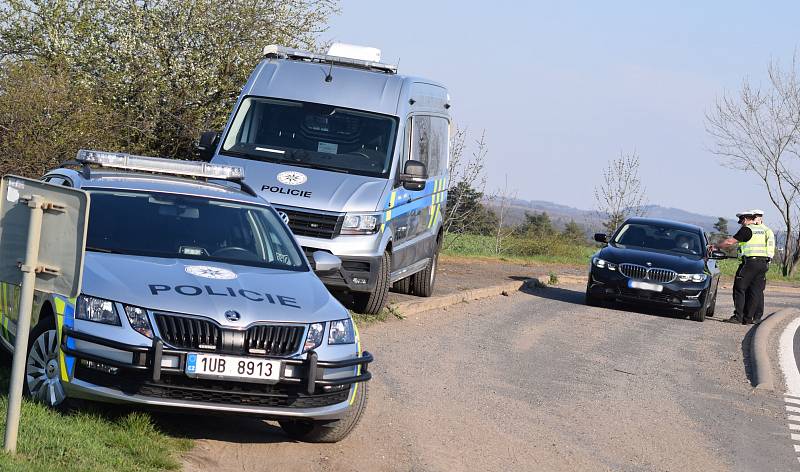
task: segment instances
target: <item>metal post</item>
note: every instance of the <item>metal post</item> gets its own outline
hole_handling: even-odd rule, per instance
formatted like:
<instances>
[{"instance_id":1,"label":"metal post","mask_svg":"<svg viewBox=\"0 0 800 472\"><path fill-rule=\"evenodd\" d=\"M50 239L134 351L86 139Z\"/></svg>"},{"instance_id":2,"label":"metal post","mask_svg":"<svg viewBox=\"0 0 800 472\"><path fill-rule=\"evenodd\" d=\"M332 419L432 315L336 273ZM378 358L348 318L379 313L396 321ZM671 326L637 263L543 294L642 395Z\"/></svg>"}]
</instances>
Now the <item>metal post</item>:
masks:
<instances>
[{"instance_id":1,"label":"metal post","mask_svg":"<svg viewBox=\"0 0 800 472\"><path fill-rule=\"evenodd\" d=\"M20 269L23 273L13 359L9 393L5 435L4 442L4 450L12 453L16 450L23 386L26 377L25 373L27 352L36 275L43 211L43 200L40 196L34 195L26 202L31 211L27 239L25 259Z\"/></svg>"}]
</instances>

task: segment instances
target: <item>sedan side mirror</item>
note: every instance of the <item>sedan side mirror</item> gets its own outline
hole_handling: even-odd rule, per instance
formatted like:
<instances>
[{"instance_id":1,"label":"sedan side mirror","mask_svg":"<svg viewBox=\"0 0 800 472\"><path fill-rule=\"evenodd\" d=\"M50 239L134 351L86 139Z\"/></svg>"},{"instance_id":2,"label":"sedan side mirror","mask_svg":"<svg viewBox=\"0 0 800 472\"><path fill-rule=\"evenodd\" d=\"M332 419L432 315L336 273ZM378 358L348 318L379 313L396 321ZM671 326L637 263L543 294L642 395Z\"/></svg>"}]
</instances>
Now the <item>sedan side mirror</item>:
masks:
<instances>
[{"instance_id":1,"label":"sedan side mirror","mask_svg":"<svg viewBox=\"0 0 800 472\"><path fill-rule=\"evenodd\" d=\"M206 131L201 134L199 140L195 148L195 152L202 161L209 162L213 157L214 152L220 140L221 133L214 131Z\"/></svg>"},{"instance_id":2,"label":"sedan side mirror","mask_svg":"<svg viewBox=\"0 0 800 472\"><path fill-rule=\"evenodd\" d=\"M606 234L604 233L598 233L594 234L594 240L601 243L608 243L608 238Z\"/></svg>"},{"instance_id":3,"label":"sedan side mirror","mask_svg":"<svg viewBox=\"0 0 800 472\"><path fill-rule=\"evenodd\" d=\"M403 173L399 175L399 180L406 190L417 191L423 190L426 186L427 174L427 169L425 164L419 161L413 160L408 160L405 164Z\"/></svg>"},{"instance_id":4,"label":"sedan side mirror","mask_svg":"<svg viewBox=\"0 0 800 472\"><path fill-rule=\"evenodd\" d=\"M709 258L718 260L723 259L727 259L728 255L723 251L717 249L713 249L709 251Z\"/></svg>"},{"instance_id":5,"label":"sedan side mirror","mask_svg":"<svg viewBox=\"0 0 800 472\"><path fill-rule=\"evenodd\" d=\"M326 251L315 251L312 255L312 263L314 270L317 274L329 274L337 271L341 268L342 262L340 258Z\"/></svg>"}]
</instances>

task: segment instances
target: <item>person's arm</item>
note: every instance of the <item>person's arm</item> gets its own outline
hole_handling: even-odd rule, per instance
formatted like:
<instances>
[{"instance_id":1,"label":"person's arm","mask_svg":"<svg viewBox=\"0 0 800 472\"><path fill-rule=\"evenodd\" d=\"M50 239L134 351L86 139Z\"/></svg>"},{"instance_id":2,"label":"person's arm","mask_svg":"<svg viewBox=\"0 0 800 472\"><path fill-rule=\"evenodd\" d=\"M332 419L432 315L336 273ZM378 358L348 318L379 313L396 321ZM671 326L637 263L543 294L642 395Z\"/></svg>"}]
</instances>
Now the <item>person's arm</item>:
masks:
<instances>
[{"instance_id":1,"label":"person's arm","mask_svg":"<svg viewBox=\"0 0 800 472\"><path fill-rule=\"evenodd\" d=\"M717 246L722 249L727 249L737 244L738 244L739 241L732 237L730 237L717 244L719 245Z\"/></svg>"},{"instance_id":2,"label":"person's arm","mask_svg":"<svg viewBox=\"0 0 800 472\"><path fill-rule=\"evenodd\" d=\"M720 248L727 249L734 246L740 242L744 242L749 241L752 237L752 230L746 226L742 226L735 235L726 239L719 244Z\"/></svg>"}]
</instances>

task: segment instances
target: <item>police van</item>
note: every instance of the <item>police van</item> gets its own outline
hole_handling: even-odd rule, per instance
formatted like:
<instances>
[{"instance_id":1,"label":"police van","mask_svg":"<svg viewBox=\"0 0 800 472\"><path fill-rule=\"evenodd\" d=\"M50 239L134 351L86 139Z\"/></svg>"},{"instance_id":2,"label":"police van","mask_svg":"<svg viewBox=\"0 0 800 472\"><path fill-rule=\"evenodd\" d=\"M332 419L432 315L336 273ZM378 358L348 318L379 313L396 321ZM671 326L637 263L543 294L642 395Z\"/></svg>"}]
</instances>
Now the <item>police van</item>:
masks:
<instances>
[{"instance_id":1,"label":"police van","mask_svg":"<svg viewBox=\"0 0 800 472\"><path fill-rule=\"evenodd\" d=\"M39 292L35 294L30 347L27 355L25 390L28 395L54 407L71 398L190 411L242 414L278 420L289 436L309 441L339 441L354 428L365 406L370 354L362 351L358 331L348 312L329 292L315 274L338 269L341 261L326 251L314 252L308 260L277 212L243 181L244 173L240 167L81 150L76 163L49 172L42 180L88 191L90 206L81 294L75 299ZM2 283L2 325L0 345L14 349L19 288Z\"/></svg>"},{"instance_id":2,"label":"police van","mask_svg":"<svg viewBox=\"0 0 800 472\"><path fill-rule=\"evenodd\" d=\"M336 43L324 55L272 45L264 48L265 57L249 78L222 133L209 132L202 134L198 148L202 157L214 163L245 167L249 182L279 211L306 252L327 251L341 258L342 270L321 278L327 286L352 292L357 312L376 313L383 307L391 283L399 291L426 297L433 293L446 204L449 149L450 103L446 87L431 80L399 75L396 66L380 63L380 50Z\"/></svg>"}]
</instances>

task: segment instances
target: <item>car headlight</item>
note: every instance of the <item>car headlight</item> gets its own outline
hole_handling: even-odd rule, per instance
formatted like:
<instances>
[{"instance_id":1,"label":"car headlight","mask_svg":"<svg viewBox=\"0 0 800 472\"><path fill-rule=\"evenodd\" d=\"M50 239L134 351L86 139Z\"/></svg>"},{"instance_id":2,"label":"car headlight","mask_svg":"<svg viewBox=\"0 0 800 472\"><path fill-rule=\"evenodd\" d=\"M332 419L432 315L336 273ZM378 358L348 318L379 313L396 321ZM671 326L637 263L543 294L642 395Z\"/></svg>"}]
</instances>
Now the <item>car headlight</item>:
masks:
<instances>
[{"instance_id":1,"label":"car headlight","mask_svg":"<svg viewBox=\"0 0 800 472\"><path fill-rule=\"evenodd\" d=\"M134 306L124 305L124 310L132 328L141 334L149 338L153 337L152 329L146 310L142 308Z\"/></svg>"},{"instance_id":2,"label":"car headlight","mask_svg":"<svg viewBox=\"0 0 800 472\"><path fill-rule=\"evenodd\" d=\"M77 319L91 321L105 324L121 326L121 323L113 302L104 299L82 295L77 298L75 317Z\"/></svg>"},{"instance_id":3,"label":"car headlight","mask_svg":"<svg viewBox=\"0 0 800 472\"><path fill-rule=\"evenodd\" d=\"M320 346L322 342L324 334L324 323L314 323L309 326L308 334L305 342L303 352L307 352L316 348Z\"/></svg>"},{"instance_id":4,"label":"car headlight","mask_svg":"<svg viewBox=\"0 0 800 472\"><path fill-rule=\"evenodd\" d=\"M596 257L592 259L592 261L593 265L599 268L605 268L609 270L614 271L617 269L617 264L613 263L611 263L603 259Z\"/></svg>"},{"instance_id":5,"label":"car headlight","mask_svg":"<svg viewBox=\"0 0 800 472\"><path fill-rule=\"evenodd\" d=\"M328 345L351 344L355 343L355 333L351 319L346 319L338 320L330 322Z\"/></svg>"},{"instance_id":6,"label":"car headlight","mask_svg":"<svg viewBox=\"0 0 800 472\"><path fill-rule=\"evenodd\" d=\"M357 235L372 234L376 233L379 229L382 213L356 214L358 213L347 213L344 218L341 230L341 234Z\"/></svg>"},{"instance_id":7,"label":"car headlight","mask_svg":"<svg viewBox=\"0 0 800 472\"><path fill-rule=\"evenodd\" d=\"M701 273L699 274L678 274L677 279L681 282L693 282L698 283L703 282L707 279L707 274Z\"/></svg>"}]
</instances>

